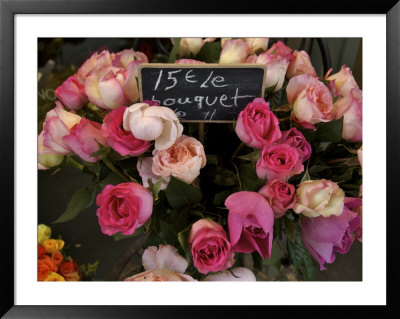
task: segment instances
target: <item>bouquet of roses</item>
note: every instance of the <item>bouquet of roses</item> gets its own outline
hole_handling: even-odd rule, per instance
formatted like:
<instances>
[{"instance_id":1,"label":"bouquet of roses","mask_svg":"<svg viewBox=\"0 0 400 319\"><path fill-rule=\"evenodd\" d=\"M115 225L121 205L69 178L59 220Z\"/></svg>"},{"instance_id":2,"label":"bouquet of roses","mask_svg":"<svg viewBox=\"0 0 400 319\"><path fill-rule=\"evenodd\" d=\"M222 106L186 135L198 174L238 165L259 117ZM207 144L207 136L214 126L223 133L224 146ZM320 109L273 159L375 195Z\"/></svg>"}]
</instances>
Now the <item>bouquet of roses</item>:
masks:
<instances>
[{"instance_id":1,"label":"bouquet of roses","mask_svg":"<svg viewBox=\"0 0 400 319\"><path fill-rule=\"evenodd\" d=\"M92 183L74 194L65 211L55 222L66 222L76 217L79 212L96 202L99 227L103 233L116 239L146 236L145 249L142 256L143 272L132 274L126 281L149 280L154 281L177 280L247 280L268 279L268 267L275 267L283 280L294 280L287 273L291 269L297 279L311 280L315 274L315 262L321 270L335 261L335 254L346 254L355 240L361 241L362 93L348 67L344 66L339 72L318 77L306 51L293 50L278 40L268 48L269 38L221 39L181 38L173 41L169 57L169 63L215 63L226 64L247 63L267 65L265 94L249 103L239 114L234 124L207 124L204 137L195 123L181 123L173 110L154 101L139 101L138 66L150 62L146 54L128 48L118 53L96 52L56 89L58 100L54 108L47 112L38 138L39 170L71 165L92 177Z\"/></svg>"}]
</instances>

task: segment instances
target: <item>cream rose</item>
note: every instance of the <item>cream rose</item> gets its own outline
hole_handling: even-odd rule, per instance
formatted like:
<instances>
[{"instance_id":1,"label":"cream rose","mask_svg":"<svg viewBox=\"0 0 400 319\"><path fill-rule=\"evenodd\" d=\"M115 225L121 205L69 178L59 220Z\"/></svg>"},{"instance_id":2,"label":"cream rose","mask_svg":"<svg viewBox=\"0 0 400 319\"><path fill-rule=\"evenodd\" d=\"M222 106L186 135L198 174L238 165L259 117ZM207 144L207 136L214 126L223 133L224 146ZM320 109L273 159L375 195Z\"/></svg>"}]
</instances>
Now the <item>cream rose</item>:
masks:
<instances>
[{"instance_id":1,"label":"cream rose","mask_svg":"<svg viewBox=\"0 0 400 319\"><path fill-rule=\"evenodd\" d=\"M142 140L149 141L155 140L155 150L163 150L168 148L174 144L177 138L178 138L182 135L183 127L180 123L174 111L166 107L160 106L151 106L145 103L137 103L128 107L125 111L123 118L123 126L125 130L130 130L135 137Z\"/></svg>"},{"instance_id":2,"label":"cream rose","mask_svg":"<svg viewBox=\"0 0 400 319\"><path fill-rule=\"evenodd\" d=\"M322 179L320 180L309 180L301 183L296 191L297 201L293 209L297 214L301 213L308 217L316 217L320 216L327 217L334 215L338 216L342 213L344 205L344 199L345 195L343 190L335 183L329 180Z\"/></svg>"}]
</instances>

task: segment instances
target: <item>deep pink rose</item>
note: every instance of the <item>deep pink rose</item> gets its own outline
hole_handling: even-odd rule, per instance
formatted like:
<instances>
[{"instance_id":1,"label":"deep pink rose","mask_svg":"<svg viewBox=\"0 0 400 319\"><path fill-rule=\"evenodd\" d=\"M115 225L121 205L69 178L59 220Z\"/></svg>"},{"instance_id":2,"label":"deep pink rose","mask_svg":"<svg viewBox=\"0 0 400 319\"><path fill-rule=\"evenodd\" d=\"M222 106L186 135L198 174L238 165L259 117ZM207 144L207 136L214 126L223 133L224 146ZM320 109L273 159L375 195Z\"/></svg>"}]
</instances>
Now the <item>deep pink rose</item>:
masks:
<instances>
[{"instance_id":1,"label":"deep pink rose","mask_svg":"<svg viewBox=\"0 0 400 319\"><path fill-rule=\"evenodd\" d=\"M294 76L304 74L309 74L310 76L317 77L316 71L315 70L311 63L310 57L306 51L298 51L296 49L293 53L293 57L289 65L287 70L286 77L288 79L292 78Z\"/></svg>"},{"instance_id":2,"label":"deep pink rose","mask_svg":"<svg viewBox=\"0 0 400 319\"><path fill-rule=\"evenodd\" d=\"M123 116L127 106L122 106L115 109L105 116L103 122L101 129L101 133L104 138L106 138L108 145L112 147L116 151L123 156L137 156L142 154L146 152L151 145L151 143L147 141L142 140L135 137L130 130L124 130L122 125L123 121Z\"/></svg>"},{"instance_id":3,"label":"deep pink rose","mask_svg":"<svg viewBox=\"0 0 400 319\"><path fill-rule=\"evenodd\" d=\"M70 76L67 80L62 83L55 91L55 93L58 98L67 108L77 110L81 109L87 101L87 96L86 96L83 83L80 82L76 76Z\"/></svg>"},{"instance_id":4,"label":"deep pink rose","mask_svg":"<svg viewBox=\"0 0 400 319\"><path fill-rule=\"evenodd\" d=\"M100 194L96 197L96 203L98 207L97 212L98 221L102 232L107 235L112 235L119 232L123 235L130 235L134 233L136 229L146 223L152 214L153 204L153 197L150 191L139 184L131 182L115 185L117 186L107 185Z\"/></svg>"},{"instance_id":5,"label":"deep pink rose","mask_svg":"<svg viewBox=\"0 0 400 319\"><path fill-rule=\"evenodd\" d=\"M349 197L345 197L344 203L346 207L357 214L360 220L360 222L359 227L355 230L353 234L355 239L359 241L360 242L362 242L362 199L360 198Z\"/></svg>"},{"instance_id":6,"label":"deep pink rose","mask_svg":"<svg viewBox=\"0 0 400 319\"><path fill-rule=\"evenodd\" d=\"M84 160L91 163L97 162L100 158L100 156L91 156L91 154L99 150L98 142L103 145L107 145L106 139L102 136L100 131L101 127L99 123L91 121L83 117L80 122L71 128L70 135L64 136L63 140L70 148L77 155Z\"/></svg>"},{"instance_id":7,"label":"deep pink rose","mask_svg":"<svg viewBox=\"0 0 400 319\"><path fill-rule=\"evenodd\" d=\"M335 252L342 254L346 254L349 250L353 242L354 238L353 232L359 228L360 222L359 216L345 205L342 212L339 216L333 215L326 217L321 216L313 218L303 217L300 220L301 231L304 244L307 249L320 265L320 270L325 270L324 263L333 263L335 259Z\"/></svg>"},{"instance_id":8,"label":"deep pink rose","mask_svg":"<svg viewBox=\"0 0 400 319\"><path fill-rule=\"evenodd\" d=\"M258 192L260 194L266 198L272 208L274 212L275 218L279 218L283 216L288 209L293 208L296 202L295 189L294 185L287 183L277 179L274 179L267 182Z\"/></svg>"},{"instance_id":9,"label":"deep pink rose","mask_svg":"<svg viewBox=\"0 0 400 319\"><path fill-rule=\"evenodd\" d=\"M266 257L270 258L271 254L273 235L274 214L272 208L264 197L256 192L240 191L229 196L225 202L225 206L229 209L228 218L228 225L232 250L238 252L249 253L256 251L265 259Z\"/></svg>"},{"instance_id":10,"label":"deep pink rose","mask_svg":"<svg viewBox=\"0 0 400 319\"><path fill-rule=\"evenodd\" d=\"M289 104L293 106L292 116L293 120L303 127L310 129L315 129L314 123L315 124L322 122L328 122L334 119L332 97L329 88L316 78L307 74L303 74L295 76L290 79L286 89Z\"/></svg>"},{"instance_id":11,"label":"deep pink rose","mask_svg":"<svg viewBox=\"0 0 400 319\"><path fill-rule=\"evenodd\" d=\"M282 136L279 126L279 121L270 109L268 103L262 98L256 98L239 113L235 129L238 136L243 142L255 148L262 148L263 146L271 144Z\"/></svg>"},{"instance_id":12,"label":"deep pink rose","mask_svg":"<svg viewBox=\"0 0 400 319\"><path fill-rule=\"evenodd\" d=\"M312 150L311 146L306 139L302 133L297 129L293 127L290 130L282 132L282 136L277 142L277 143L282 144L287 144L291 146L296 149L299 153L299 156L301 160L301 162L303 162L310 158Z\"/></svg>"},{"instance_id":13,"label":"deep pink rose","mask_svg":"<svg viewBox=\"0 0 400 319\"><path fill-rule=\"evenodd\" d=\"M194 265L200 273L205 274L212 272L222 271L232 266L234 262L234 254L231 250L230 243L222 226L217 223L207 219L201 219L194 223L191 228L188 241L192 256Z\"/></svg>"},{"instance_id":14,"label":"deep pink rose","mask_svg":"<svg viewBox=\"0 0 400 319\"><path fill-rule=\"evenodd\" d=\"M256 170L257 176L261 179L267 178L268 180L275 179L286 180L292 176L300 173L304 171L304 167L301 162L301 159L297 150L294 148L286 144L278 144L274 145L269 145L264 147L261 153L261 155L256 165Z\"/></svg>"}]
</instances>

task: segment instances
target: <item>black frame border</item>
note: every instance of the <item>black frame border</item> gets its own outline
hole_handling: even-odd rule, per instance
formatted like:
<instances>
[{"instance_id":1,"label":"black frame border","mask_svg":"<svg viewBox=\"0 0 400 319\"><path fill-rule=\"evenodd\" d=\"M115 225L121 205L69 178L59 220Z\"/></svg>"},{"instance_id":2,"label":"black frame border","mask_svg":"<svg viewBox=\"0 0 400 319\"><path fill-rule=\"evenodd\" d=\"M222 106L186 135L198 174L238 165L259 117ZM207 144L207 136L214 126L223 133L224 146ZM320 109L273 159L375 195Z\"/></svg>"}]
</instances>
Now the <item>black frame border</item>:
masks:
<instances>
[{"instance_id":1,"label":"black frame border","mask_svg":"<svg viewBox=\"0 0 400 319\"><path fill-rule=\"evenodd\" d=\"M279 315L290 315L297 317L313 315L320 312L329 317L352 317L364 314L392 318L400 316L398 288L400 284L399 276L396 272L396 263L400 258L399 242L395 227L400 225L396 197L398 193L396 185L399 179L400 148L398 142L400 134L400 4L399 0L377 1L378 0L326 1L316 0L279 2L266 0L261 4L218 3L214 0L204 0L194 6L187 1L177 0L46 0L0 0L0 148L2 152L0 159L0 180L2 184L0 195L2 228L0 235L2 246L1 253L0 300L0 316L7 318L115 318L156 318L189 316L193 318L216 317L224 317L229 314L234 317L244 317L250 314ZM14 243L14 178L15 172L14 159L14 18L16 14L122 14L290 14L385 14L387 19L386 38L386 81L387 85L386 128L387 165L386 169L387 183L387 213L387 278L381 278L387 282L387 306L216 306L16 306L14 302L14 246L9 243ZM377 60L377 68L382 64Z\"/></svg>"}]
</instances>

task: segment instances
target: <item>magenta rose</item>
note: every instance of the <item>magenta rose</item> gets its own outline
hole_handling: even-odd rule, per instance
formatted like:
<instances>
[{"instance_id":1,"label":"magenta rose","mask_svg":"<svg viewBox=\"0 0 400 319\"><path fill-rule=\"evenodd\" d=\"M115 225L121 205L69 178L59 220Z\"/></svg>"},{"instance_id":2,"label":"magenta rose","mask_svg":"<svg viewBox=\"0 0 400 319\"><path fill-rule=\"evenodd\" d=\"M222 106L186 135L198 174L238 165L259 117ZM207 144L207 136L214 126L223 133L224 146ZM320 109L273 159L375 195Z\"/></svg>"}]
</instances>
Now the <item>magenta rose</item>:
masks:
<instances>
[{"instance_id":1,"label":"magenta rose","mask_svg":"<svg viewBox=\"0 0 400 319\"><path fill-rule=\"evenodd\" d=\"M305 246L311 254L317 261L320 265L320 270L325 270L324 263L333 263L335 259L335 253L346 254L349 250L354 240L354 231L358 229L360 225L360 220L359 216L345 205L342 212L339 216L333 215L326 217L321 216L313 218L303 217L300 220L302 238Z\"/></svg>"},{"instance_id":2,"label":"magenta rose","mask_svg":"<svg viewBox=\"0 0 400 319\"><path fill-rule=\"evenodd\" d=\"M256 98L250 103L239 114L235 129L236 132L241 141L255 148L261 148L266 145L271 144L282 136L279 126L279 121L270 109L268 103L262 98Z\"/></svg>"},{"instance_id":3,"label":"magenta rose","mask_svg":"<svg viewBox=\"0 0 400 319\"><path fill-rule=\"evenodd\" d=\"M231 250L230 243L222 226L217 223L207 219L201 219L193 224L190 231L188 241L192 256L194 265L200 273L205 274L212 272L222 271L232 266L234 262L234 254Z\"/></svg>"},{"instance_id":4,"label":"magenta rose","mask_svg":"<svg viewBox=\"0 0 400 319\"><path fill-rule=\"evenodd\" d=\"M87 97L85 93L84 84L80 82L76 76L70 76L67 80L63 82L60 86L56 88L55 93L58 98L66 107L70 109L77 110L81 109L87 101Z\"/></svg>"},{"instance_id":5,"label":"magenta rose","mask_svg":"<svg viewBox=\"0 0 400 319\"><path fill-rule=\"evenodd\" d=\"M283 216L287 210L293 208L296 202L295 189L294 185L287 183L277 179L267 181L267 183L257 192L266 198L272 208L274 212L275 218L279 218Z\"/></svg>"},{"instance_id":6,"label":"magenta rose","mask_svg":"<svg viewBox=\"0 0 400 319\"><path fill-rule=\"evenodd\" d=\"M136 156L140 155L144 153L148 150L152 143L142 140L135 137L130 130L124 130L123 125L123 116L127 106L122 106L115 109L105 116L101 128L101 134L107 141L108 145L112 147L116 151L123 156Z\"/></svg>"},{"instance_id":7,"label":"magenta rose","mask_svg":"<svg viewBox=\"0 0 400 319\"><path fill-rule=\"evenodd\" d=\"M274 214L272 208L264 197L256 192L244 191L240 191L229 196L225 202L225 206L229 209L228 218L228 225L232 250L236 252L250 253L256 250L264 260L267 256L270 259L273 239L273 234Z\"/></svg>"},{"instance_id":8,"label":"magenta rose","mask_svg":"<svg viewBox=\"0 0 400 319\"><path fill-rule=\"evenodd\" d=\"M293 127L290 130L282 132L282 136L277 142L277 143L284 144L288 144L288 145L293 147L294 148L298 151L301 162L303 162L310 158L312 150L311 146L306 139L302 133L297 129Z\"/></svg>"},{"instance_id":9,"label":"magenta rose","mask_svg":"<svg viewBox=\"0 0 400 319\"><path fill-rule=\"evenodd\" d=\"M103 145L107 145L106 139L102 136L100 132L101 126L99 123L91 121L85 118L82 118L79 123L72 127L69 135L63 137L63 140L69 147L74 153L84 160L91 163L97 162L100 158L100 156L92 156L90 155L99 150L98 142Z\"/></svg>"},{"instance_id":10,"label":"magenta rose","mask_svg":"<svg viewBox=\"0 0 400 319\"><path fill-rule=\"evenodd\" d=\"M277 144L275 145L269 145L264 147L261 153L261 155L256 165L256 170L257 176L261 179L265 179L265 178L269 180L274 179L286 180L292 176L300 173L304 171L304 167L301 162L298 150L286 144Z\"/></svg>"},{"instance_id":11,"label":"magenta rose","mask_svg":"<svg viewBox=\"0 0 400 319\"><path fill-rule=\"evenodd\" d=\"M136 229L146 223L152 214L153 204L153 198L151 192L139 184L132 182L125 183L122 183L115 186L111 185L107 185L100 194L96 197L96 203L98 207L97 212L98 221L102 232L107 235L112 235L119 232L123 235L130 235L134 233Z\"/></svg>"}]
</instances>

